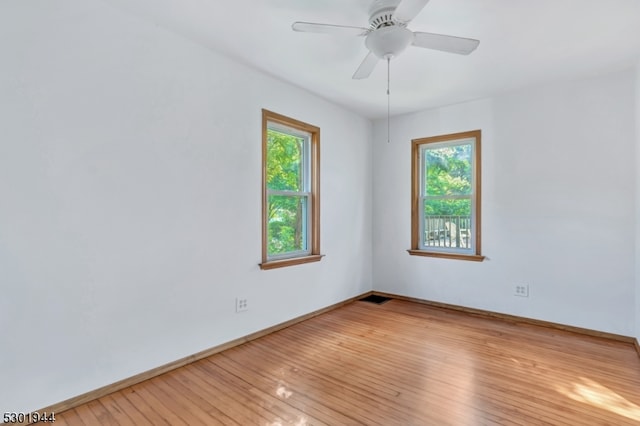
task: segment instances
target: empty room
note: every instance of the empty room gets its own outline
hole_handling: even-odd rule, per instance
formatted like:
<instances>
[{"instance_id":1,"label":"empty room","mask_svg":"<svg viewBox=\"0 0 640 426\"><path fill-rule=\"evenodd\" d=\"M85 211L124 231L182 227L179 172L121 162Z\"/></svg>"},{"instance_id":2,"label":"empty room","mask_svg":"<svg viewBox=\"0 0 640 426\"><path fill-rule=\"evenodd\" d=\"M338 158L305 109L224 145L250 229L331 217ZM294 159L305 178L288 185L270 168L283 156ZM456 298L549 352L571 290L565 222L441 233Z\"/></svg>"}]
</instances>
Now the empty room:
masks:
<instances>
[{"instance_id":1,"label":"empty room","mask_svg":"<svg viewBox=\"0 0 640 426\"><path fill-rule=\"evenodd\" d=\"M640 425L640 2L633 0L351 0L244 0L1 0L0 5L0 413L5 424L112 425Z\"/></svg>"}]
</instances>

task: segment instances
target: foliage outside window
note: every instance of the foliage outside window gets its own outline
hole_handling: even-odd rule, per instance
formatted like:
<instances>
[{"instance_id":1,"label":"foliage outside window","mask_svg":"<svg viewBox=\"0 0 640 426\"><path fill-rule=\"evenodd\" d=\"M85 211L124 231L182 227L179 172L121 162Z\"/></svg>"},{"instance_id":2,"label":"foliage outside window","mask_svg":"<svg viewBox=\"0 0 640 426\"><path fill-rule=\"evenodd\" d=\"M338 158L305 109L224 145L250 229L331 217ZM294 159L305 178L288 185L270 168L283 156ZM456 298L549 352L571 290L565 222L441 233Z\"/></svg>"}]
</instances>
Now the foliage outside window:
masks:
<instances>
[{"instance_id":1,"label":"foliage outside window","mask_svg":"<svg viewBox=\"0 0 640 426\"><path fill-rule=\"evenodd\" d=\"M263 109L263 207L262 230L262 269L269 269L320 260L319 219L319 128Z\"/></svg>"},{"instance_id":2,"label":"foliage outside window","mask_svg":"<svg viewBox=\"0 0 640 426\"><path fill-rule=\"evenodd\" d=\"M481 256L480 217L480 195L481 191L480 158L481 130L473 131L412 140L412 238L410 254L414 255L440 257L480 261L485 258Z\"/></svg>"}]
</instances>

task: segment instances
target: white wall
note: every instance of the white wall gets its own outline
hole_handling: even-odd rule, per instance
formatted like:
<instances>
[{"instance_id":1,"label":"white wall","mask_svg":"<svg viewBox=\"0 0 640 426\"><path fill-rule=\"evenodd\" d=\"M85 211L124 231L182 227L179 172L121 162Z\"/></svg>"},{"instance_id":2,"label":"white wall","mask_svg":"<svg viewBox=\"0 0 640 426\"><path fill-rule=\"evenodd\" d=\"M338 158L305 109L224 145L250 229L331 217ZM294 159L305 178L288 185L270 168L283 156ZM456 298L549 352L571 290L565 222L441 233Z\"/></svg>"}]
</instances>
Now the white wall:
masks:
<instances>
[{"instance_id":1,"label":"white wall","mask_svg":"<svg viewBox=\"0 0 640 426\"><path fill-rule=\"evenodd\" d=\"M576 81L544 85L502 94L493 98L430 110L392 119L391 142L387 144L385 120L376 122L374 128L374 289L436 301L533 318L626 335L634 334L634 286L635 194L634 73L630 71ZM483 254L488 258L482 263L411 256L406 253L410 243L410 139L474 129L482 129L483 182L482 209ZM530 284L530 298L512 296L515 283Z\"/></svg>"},{"instance_id":2,"label":"white wall","mask_svg":"<svg viewBox=\"0 0 640 426\"><path fill-rule=\"evenodd\" d=\"M635 280L636 284L635 295L635 337L640 343L640 62L639 60L636 70L635 93L635 113L636 135L636 150L635 154L636 166L636 251L636 273Z\"/></svg>"},{"instance_id":3,"label":"white wall","mask_svg":"<svg viewBox=\"0 0 640 426\"><path fill-rule=\"evenodd\" d=\"M0 196L0 412L34 410L371 290L371 122L309 94L248 68L97 1L77 0L6 0L0 4ZM260 271L261 147L261 108L266 108L321 127L322 252L327 255L321 262L271 271ZM235 296L248 297L249 312L235 314Z\"/></svg>"}]
</instances>

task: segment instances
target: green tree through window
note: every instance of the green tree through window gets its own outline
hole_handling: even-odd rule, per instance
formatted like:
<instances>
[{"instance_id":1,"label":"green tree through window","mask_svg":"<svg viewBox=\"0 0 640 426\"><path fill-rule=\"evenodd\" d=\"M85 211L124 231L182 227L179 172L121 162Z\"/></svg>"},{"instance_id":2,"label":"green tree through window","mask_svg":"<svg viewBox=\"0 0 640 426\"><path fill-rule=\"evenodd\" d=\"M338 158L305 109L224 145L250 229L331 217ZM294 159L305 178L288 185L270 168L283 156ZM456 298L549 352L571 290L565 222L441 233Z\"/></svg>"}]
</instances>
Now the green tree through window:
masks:
<instances>
[{"instance_id":1,"label":"green tree through window","mask_svg":"<svg viewBox=\"0 0 640 426\"><path fill-rule=\"evenodd\" d=\"M269 192L268 209L268 250L269 256L279 255L291 252L306 251L305 221L308 203L308 191L305 187L305 172L309 169L305 165L305 147L307 139L275 130L269 129L267 135L267 187Z\"/></svg>"},{"instance_id":2,"label":"green tree through window","mask_svg":"<svg viewBox=\"0 0 640 426\"><path fill-rule=\"evenodd\" d=\"M425 178L424 186L426 190L425 215L451 215L467 217L471 215L471 208L470 197L472 193L472 177L471 173L472 159L471 144L459 145L429 148L423 150L425 157L423 163L426 169L424 174Z\"/></svg>"}]
</instances>

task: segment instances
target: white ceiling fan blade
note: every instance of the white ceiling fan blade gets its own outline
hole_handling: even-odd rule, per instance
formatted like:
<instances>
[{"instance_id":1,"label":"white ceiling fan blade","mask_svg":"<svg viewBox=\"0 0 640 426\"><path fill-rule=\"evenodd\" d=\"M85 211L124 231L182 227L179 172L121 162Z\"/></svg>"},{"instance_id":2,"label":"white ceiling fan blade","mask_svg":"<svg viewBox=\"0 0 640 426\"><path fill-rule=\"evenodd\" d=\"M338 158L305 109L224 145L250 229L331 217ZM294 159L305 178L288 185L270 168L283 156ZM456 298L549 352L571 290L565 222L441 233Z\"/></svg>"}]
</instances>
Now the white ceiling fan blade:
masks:
<instances>
[{"instance_id":1,"label":"white ceiling fan blade","mask_svg":"<svg viewBox=\"0 0 640 426\"><path fill-rule=\"evenodd\" d=\"M379 59L370 51L351 78L356 79L363 79L368 78L374 69Z\"/></svg>"},{"instance_id":2,"label":"white ceiling fan blade","mask_svg":"<svg viewBox=\"0 0 640 426\"><path fill-rule=\"evenodd\" d=\"M429 0L402 0L393 13L393 17L396 21L404 24L408 23L416 17L421 10L425 7Z\"/></svg>"},{"instance_id":3,"label":"white ceiling fan blade","mask_svg":"<svg viewBox=\"0 0 640 426\"><path fill-rule=\"evenodd\" d=\"M413 46L437 50L464 55L468 55L476 49L480 42L479 40L432 33L420 32L414 32Z\"/></svg>"},{"instance_id":4,"label":"white ceiling fan blade","mask_svg":"<svg viewBox=\"0 0 640 426\"><path fill-rule=\"evenodd\" d=\"M306 32L328 34L363 36L369 33L370 30L366 28L349 26L326 24L305 22L294 22L292 25L292 30L300 32Z\"/></svg>"}]
</instances>

